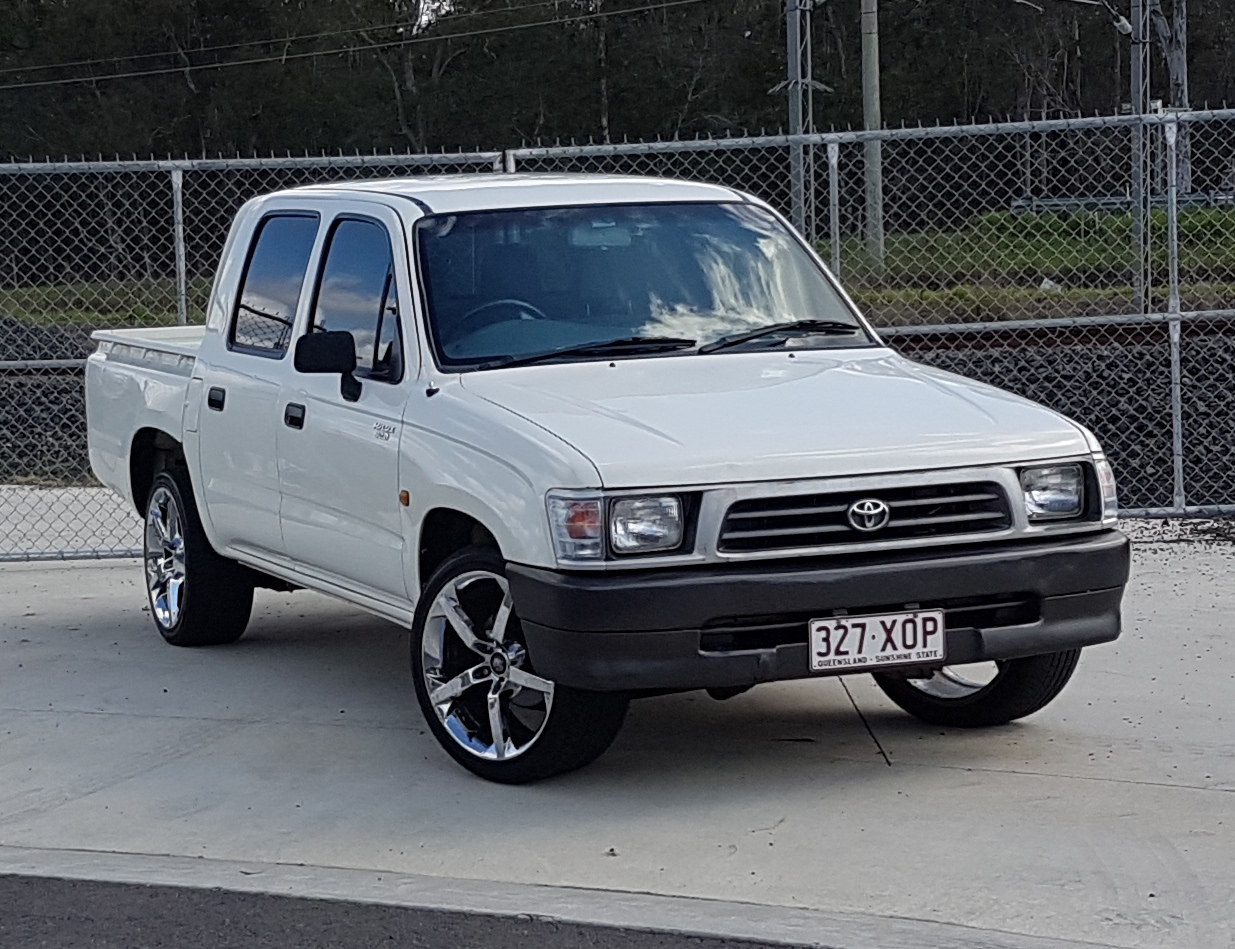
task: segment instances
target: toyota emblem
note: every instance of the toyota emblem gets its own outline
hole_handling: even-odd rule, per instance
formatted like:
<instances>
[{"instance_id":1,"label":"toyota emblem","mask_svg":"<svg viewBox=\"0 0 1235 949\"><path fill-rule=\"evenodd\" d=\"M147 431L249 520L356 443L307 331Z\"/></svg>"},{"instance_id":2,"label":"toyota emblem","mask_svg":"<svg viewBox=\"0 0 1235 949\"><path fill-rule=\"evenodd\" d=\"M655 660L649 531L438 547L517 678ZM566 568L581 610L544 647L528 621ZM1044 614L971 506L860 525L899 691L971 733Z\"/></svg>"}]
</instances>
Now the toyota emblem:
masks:
<instances>
[{"instance_id":1,"label":"toyota emblem","mask_svg":"<svg viewBox=\"0 0 1235 949\"><path fill-rule=\"evenodd\" d=\"M856 530L863 532L873 532L881 529L887 525L891 516L891 511L887 503L879 499L873 498L856 500L848 507L847 516L849 524Z\"/></svg>"}]
</instances>

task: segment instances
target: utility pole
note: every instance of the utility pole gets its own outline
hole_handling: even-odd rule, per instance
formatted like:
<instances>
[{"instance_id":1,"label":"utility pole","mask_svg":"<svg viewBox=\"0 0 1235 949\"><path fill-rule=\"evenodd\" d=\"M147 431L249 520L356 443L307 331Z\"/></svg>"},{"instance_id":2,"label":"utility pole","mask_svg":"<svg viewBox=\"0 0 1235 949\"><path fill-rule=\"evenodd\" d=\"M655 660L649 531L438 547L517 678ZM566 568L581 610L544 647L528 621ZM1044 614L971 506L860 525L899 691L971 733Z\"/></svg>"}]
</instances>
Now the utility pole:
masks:
<instances>
[{"instance_id":1,"label":"utility pole","mask_svg":"<svg viewBox=\"0 0 1235 949\"><path fill-rule=\"evenodd\" d=\"M1168 69L1170 84L1170 104L1173 108L1184 109L1189 108L1189 85L1187 51L1187 33L1188 11L1187 0L1173 0L1173 21L1168 19L1162 9L1161 0L1148 0L1148 14L1161 45Z\"/></svg>"},{"instance_id":2,"label":"utility pole","mask_svg":"<svg viewBox=\"0 0 1235 949\"><path fill-rule=\"evenodd\" d=\"M864 128L868 131L882 130L878 9L878 0L861 0L861 13L863 96ZM866 215L865 237L868 258L874 268L883 269L885 249L882 166L882 141L872 138L864 142Z\"/></svg>"},{"instance_id":3,"label":"utility pole","mask_svg":"<svg viewBox=\"0 0 1235 949\"><path fill-rule=\"evenodd\" d=\"M786 0L787 72L785 85L789 96L789 130L791 137L814 133L814 125L811 32L811 15L814 0ZM809 241L814 239L814 187L813 148L798 142L790 143L791 221Z\"/></svg>"},{"instance_id":4,"label":"utility pole","mask_svg":"<svg viewBox=\"0 0 1235 949\"><path fill-rule=\"evenodd\" d=\"M1166 60L1170 84L1169 104L1171 109L1177 111L1187 111L1190 107L1188 63L1188 11L1187 0L1173 0L1173 21L1168 19L1162 9L1161 0L1149 0L1149 15ZM1177 152L1178 186L1181 193L1186 194L1192 192L1190 130L1186 123L1180 123Z\"/></svg>"}]
</instances>

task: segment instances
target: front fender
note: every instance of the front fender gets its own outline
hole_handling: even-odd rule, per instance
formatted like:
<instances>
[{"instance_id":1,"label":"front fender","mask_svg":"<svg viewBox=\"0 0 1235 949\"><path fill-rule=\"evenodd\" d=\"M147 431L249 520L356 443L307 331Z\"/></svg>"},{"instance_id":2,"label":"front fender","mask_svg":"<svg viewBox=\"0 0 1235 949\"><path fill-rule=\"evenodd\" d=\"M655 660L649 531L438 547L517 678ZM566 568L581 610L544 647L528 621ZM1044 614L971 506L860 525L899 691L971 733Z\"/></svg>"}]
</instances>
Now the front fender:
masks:
<instances>
[{"instance_id":1,"label":"front fender","mask_svg":"<svg viewBox=\"0 0 1235 949\"><path fill-rule=\"evenodd\" d=\"M457 510L481 523L494 537L507 561L552 568L556 563L545 506L545 494L552 488L599 488L599 474L587 458L559 438L503 408L470 396L457 385L444 385L433 398L411 400L401 437L400 486L410 493L410 502L404 511L406 537L416 538L416 544L408 546L406 569L408 590L419 590L418 559L420 532L426 513L439 508Z\"/></svg>"}]
</instances>

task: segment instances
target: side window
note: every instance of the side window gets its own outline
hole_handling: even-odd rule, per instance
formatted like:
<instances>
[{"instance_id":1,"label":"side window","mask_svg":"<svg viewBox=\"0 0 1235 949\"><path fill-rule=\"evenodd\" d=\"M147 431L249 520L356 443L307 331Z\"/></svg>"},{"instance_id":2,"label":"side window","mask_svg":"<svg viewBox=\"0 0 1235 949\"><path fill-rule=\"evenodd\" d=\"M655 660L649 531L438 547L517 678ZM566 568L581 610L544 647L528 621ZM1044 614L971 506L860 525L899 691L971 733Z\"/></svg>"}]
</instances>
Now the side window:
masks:
<instances>
[{"instance_id":1,"label":"side window","mask_svg":"<svg viewBox=\"0 0 1235 949\"><path fill-rule=\"evenodd\" d=\"M287 351L296 310L319 222L317 214L278 214L266 217L259 225L254 236L228 338L231 348L279 358Z\"/></svg>"},{"instance_id":2,"label":"side window","mask_svg":"<svg viewBox=\"0 0 1235 949\"><path fill-rule=\"evenodd\" d=\"M403 362L397 297L390 240L384 227L372 220L342 219L335 224L328 239L314 304L311 331L346 331L352 333L357 353L357 376L392 382L401 380Z\"/></svg>"}]
</instances>

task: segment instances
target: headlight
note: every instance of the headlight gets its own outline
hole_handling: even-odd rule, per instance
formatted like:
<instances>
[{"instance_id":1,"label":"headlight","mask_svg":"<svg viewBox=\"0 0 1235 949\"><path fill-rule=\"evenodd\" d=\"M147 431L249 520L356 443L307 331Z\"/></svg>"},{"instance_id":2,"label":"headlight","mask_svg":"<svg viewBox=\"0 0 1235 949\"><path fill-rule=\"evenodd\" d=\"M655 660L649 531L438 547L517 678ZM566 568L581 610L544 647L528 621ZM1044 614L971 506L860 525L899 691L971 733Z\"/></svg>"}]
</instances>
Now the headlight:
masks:
<instances>
[{"instance_id":1,"label":"headlight","mask_svg":"<svg viewBox=\"0 0 1235 949\"><path fill-rule=\"evenodd\" d=\"M547 502L550 525L557 557L561 560L591 561L604 559L604 532L601 500L595 497L586 498L550 495Z\"/></svg>"},{"instance_id":2,"label":"headlight","mask_svg":"<svg viewBox=\"0 0 1235 949\"><path fill-rule=\"evenodd\" d=\"M614 552L620 554L641 553L676 549L682 543L683 534L682 503L676 495L664 497L622 498L613 502L610 511L609 537Z\"/></svg>"},{"instance_id":3,"label":"headlight","mask_svg":"<svg viewBox=\"0 0 1235 949\"><path fill-rule=\"evenodd\" d=\"M1021 469L1020 481L1024 497L1025 510L1029 521L1044 521L1079 517L1083 511L1084 477L1082 468L1078 463Z\"/></svg>"},{"instance_id":4,"label":"headlight","mask_svg":"<svg viewBox=\"0 0 1235 949\"><path fill-rule=\"evenodd\" d=\"M1096 470L1102 498L1102 517L1104 521L1111 521L1116 519L1118 515L1118 505L1116 481L1112 466L1105 458L1100 457L1095 459Z\"/></svg>"},{"instance_id":5,"label":"headlight","mask_svg":"<svg viewBox=\"0 0 1235 949\"><path fill-rule=\"evenodd\" d=\"M681 547L685 534L684 504L680 496L622 497L608 500L598 494L562 492L548 494L547 505L551 533L557 559L564 562L597 562L605 559L607 542L609 550L620 556L670 551Z\"/></svg>"}]
</instances>

